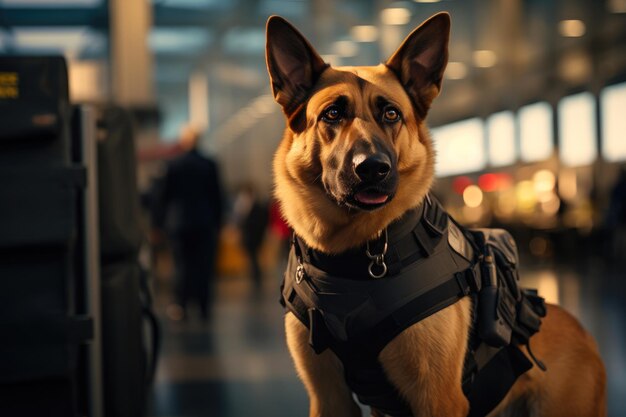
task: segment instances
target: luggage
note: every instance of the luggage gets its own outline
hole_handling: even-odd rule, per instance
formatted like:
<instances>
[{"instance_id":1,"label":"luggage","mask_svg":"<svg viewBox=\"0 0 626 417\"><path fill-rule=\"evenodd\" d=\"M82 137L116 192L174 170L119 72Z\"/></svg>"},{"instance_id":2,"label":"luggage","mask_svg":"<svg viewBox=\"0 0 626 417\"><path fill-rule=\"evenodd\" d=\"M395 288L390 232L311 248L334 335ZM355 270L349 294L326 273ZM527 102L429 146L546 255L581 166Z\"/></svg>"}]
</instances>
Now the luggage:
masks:
<instances>
[{"instance_id":1,"label":"luggage","mask_svg":"<svg viewBox=\"0 0 626 417\"><path fill-rule=\"evenodd\" d=\"M101 279L103 370L104 409L106 416L125 417L142 417L146 411L147 388L156 363L159 328L152 310L147 278L138 261L139 251L143 235L141 228L140 199L136 183L136 160L132 121L130 115L119 107L109 106L99 109L98 178Z\"/></svg>"},{"instance_id":2,"label":"luggage","mask_svg":"<svg viewBox=\"0 0 626 417\"><path fill-rule=\"evenodd\" d=\"M75 155L70 133L71 110L68 97L67 68L62 57L1 57L0 62L0 109L3 119L0 129L0 333L4 342L0 345L0 415L21 416L41 415L70 417L86 414L86 405L80 401L86 390L86 366L84 346L92 337L92 320L83 314L84 302L81 292L84 275L77 258L79 237L83 229L82 191L86 184L86 172L84 166L73 162Z\"/></svg>"}]
</instances>

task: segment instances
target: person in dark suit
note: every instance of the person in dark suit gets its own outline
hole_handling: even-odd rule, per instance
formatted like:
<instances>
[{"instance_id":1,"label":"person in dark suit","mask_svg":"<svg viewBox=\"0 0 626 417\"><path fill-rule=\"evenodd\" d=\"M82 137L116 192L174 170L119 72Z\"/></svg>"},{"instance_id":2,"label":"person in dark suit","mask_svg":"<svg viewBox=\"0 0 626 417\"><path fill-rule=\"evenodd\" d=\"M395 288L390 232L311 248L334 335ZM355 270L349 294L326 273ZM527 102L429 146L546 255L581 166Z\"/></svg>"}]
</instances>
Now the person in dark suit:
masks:
<instances>
[{"instance_id":1,"label":"person in dark suit","mask_svg":"<svg viewBox=\"0 0 626 417\"><path fill-rule=\"evenodd\" d=\"M241 188L236 198L234 205L234 211L235 219L241 231L242 243L250 262L250 270L256 296L261 296L262 284L262 270L259 261L259 255L260 249L264 240L269 218L268 205L259 198L254 185L251 183L246 183Z\"/></svg>"},{"instance_id":2,"label":"person in dark suit","mask_svg":"<svg viewBox=\"0 0 626 417\"><path fill-rule=\"evenodd\" d=\"M213 294L215 267L219 233L222 217L222 193L217 163L199 151L196 146L200 135L192 128L185 128L181 134L180 143L185 152L169 163L161 185L154 212L154 221L156 228L167 232L171 241L176 269L178 303L182 309L183 317L187 317L189 304L195 301L198 305L202 319L206 321L211 313L211 302Z\"/></svg>"}]
</instances>

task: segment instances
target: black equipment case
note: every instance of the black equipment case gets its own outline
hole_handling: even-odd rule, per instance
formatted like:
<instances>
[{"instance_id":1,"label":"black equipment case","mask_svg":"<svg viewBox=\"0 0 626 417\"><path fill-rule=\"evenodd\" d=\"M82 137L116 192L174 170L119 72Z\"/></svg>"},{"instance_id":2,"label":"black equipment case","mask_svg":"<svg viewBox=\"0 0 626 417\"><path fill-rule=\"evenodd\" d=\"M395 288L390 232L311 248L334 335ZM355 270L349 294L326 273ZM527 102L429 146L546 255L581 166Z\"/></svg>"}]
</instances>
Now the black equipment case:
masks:
<instances>
[{"instance_id":1,"label":"black equipment case","mask_svg":"<svg viewBox=\"0 0 626 417\"><path fill-rule=\"evenodd\" d=\"M0 415L21 416L41 415L70 417L86 414L85 394L86 384L85 355L81 348L92 336L92 320L84 314L85 305L82 295L84 274L76 259L83 218L81 199L86 180L86 169L75 163L77 151L71 142L71 110L68 94L67 67L62 57L1 57L0 62L0 179L0 333L3 341L0 345Z\"/></svg>"}]
</instances>

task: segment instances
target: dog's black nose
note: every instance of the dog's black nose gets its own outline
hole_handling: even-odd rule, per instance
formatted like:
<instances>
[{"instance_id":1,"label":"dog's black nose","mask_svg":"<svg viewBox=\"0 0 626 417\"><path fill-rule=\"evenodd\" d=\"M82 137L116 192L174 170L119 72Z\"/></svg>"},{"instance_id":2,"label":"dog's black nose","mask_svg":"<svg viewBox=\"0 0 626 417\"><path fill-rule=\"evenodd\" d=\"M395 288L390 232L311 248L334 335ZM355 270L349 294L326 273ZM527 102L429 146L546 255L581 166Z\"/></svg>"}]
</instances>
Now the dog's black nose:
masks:
<instances>
[{"instance_id":1,"label":"dog's black nose","mask_svg":"<svg viewBox=\"0 0 626 417\"><path fill-rule=\"evenodd\" d=\"M389 173L391 168L391 162L389 157L382 153L379 153L365 157L363 154L356 154L353 159L353 166L356 174L363 182L379 182L385 179Z\"/></svg>"}]
</instances>

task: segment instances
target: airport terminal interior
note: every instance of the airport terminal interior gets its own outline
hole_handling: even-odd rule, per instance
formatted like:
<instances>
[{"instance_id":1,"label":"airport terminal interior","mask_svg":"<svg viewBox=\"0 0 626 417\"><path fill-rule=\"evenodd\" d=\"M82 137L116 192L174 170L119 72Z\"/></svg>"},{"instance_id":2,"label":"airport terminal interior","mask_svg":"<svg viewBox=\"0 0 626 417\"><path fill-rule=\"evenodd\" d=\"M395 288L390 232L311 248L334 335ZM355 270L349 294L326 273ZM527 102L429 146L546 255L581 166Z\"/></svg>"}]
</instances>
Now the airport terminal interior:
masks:
<instances>
[{"instance_id":1,"label":"airport terminal interior","mask_svg":"<svg viewBox=\"0 0 626 417\"><path fill-rule=\"evenodd\" d=\"M466 227L507 229L518 243L520 284L568 310L594 336L607 373L607 417L626 417L626 0L0 0L0 340L0 416L101 417L303 417L309 415L309 399L286 346L281 287L293 234L274 195L272 159L285 130L285 118L272 93L265 61L267 17L279 14L299 29L326 62L334 66L375 65L386 61L412 30L436 12L450 12L452 25L448 60L441 93L433 102L427 121L437 156L432 194L458 223Z\"/></svg>"}]
</instances>

